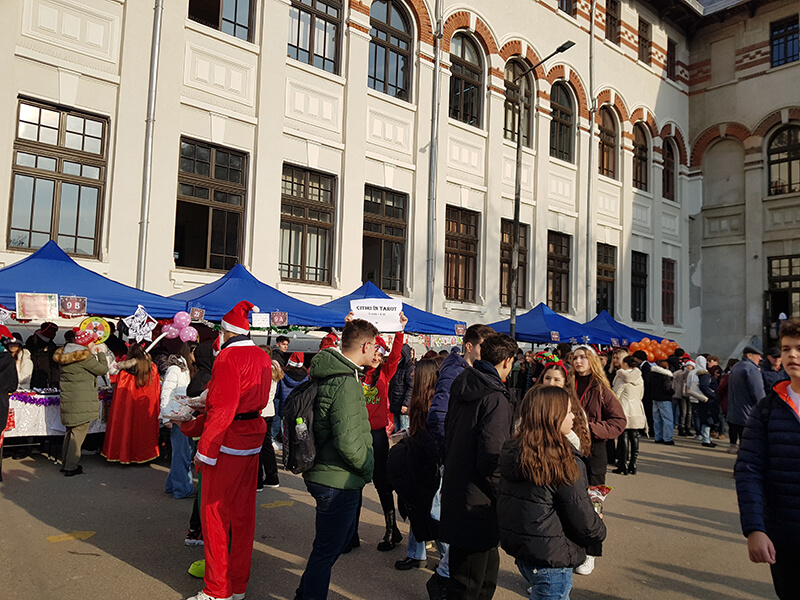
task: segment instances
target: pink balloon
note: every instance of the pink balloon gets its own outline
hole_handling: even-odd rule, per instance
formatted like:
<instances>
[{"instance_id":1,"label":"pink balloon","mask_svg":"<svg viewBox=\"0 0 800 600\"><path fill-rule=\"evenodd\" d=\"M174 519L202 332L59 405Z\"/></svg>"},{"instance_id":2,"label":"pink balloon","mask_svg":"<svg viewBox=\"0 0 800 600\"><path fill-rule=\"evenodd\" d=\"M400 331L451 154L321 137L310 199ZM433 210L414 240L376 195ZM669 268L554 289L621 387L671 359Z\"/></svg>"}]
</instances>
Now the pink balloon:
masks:
<instances>
[{"instance_id":1,"label":"pink balloon","mask_svg":"<svg viewBox=\"0 0 800 600\"><path fill-rule=\"evenodd\" d=\"M184 311L179 311L181 312L176 313L173 319L173 324L179 331L191 324L191 319L190 314Z\"/></svg>"},{"instance_id":2,"label":"pink balloon","mask_svg":"<svg viewBox=\"0 0 800 600\"><path fill-rule=\"evenodd\" d=\"M177 339L180 335L180 330L172 324L167 324L162 328L162 332L165 333L165 337L168 339Z\"/></svg>"},{"instance_id":3,"label":"pink balloon","mask_svg":"<svg viewBox=\"0 0 800 600\"><path fill-rule=\"evenodd\" d=\"M184 342L197 341L198 337L198 332L194 327L188 326L180 330L180 339Z\"/></svg>"}]
</instances>

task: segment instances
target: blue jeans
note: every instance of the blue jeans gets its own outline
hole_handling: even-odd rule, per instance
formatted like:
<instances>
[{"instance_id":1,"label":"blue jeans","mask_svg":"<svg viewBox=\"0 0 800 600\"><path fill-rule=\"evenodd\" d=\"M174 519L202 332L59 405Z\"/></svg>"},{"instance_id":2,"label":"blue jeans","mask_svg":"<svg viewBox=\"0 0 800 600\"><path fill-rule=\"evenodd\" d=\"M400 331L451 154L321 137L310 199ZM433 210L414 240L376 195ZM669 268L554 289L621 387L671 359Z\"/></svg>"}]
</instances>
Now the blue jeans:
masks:
<instances>
[{"instance_id":1,"label":"blue jeans","mask_svg":"<svg viewBox=\"0 0 800 600\"><path fill-rule=\"evenodd\" d=\"M399 431L403 429L408 429L410 422L408 414L394 414L394 424L395 432Z\"/></svg>"},{"instance_id":2,"label":"blue jeans","mask_svg":"<svg viewBox=\"0 0 800 600\"><path fill-rule=\"evenodd\" d=\"M306 481L306 487L316 501L315 536L311 553L295 595L295 600L325 600L328 595L332 567L355 532L357 511L361 493L360 489L338 489Z\"/></svg>"},{"instance_id":3,"label":"blue jeans","mask_svg":"<svg viewBox=\"0 0 800 600\"><path fill-rule=\"evenodd\" d=\"M707 444L711 443L711 436L710 438L711 427L708 425L702 425L701 430L702 442Z\"/></svg>"},{"instance_id":4,"label":"blue jeans","mask_svg":"<svg viewBox=\"0 0 800 600\"><path fill-rule=\"evenodd\" d=\"M673 424L678 424L680 421L680 402L674 398L672 402L673 404Z\"/></svg>"},{"instance_id":5,"label":"blue jeans","mask_svg":"<svg viewBox=\"0 0 800 600\"><path fill-rule=\"evenodd\" d=\"M699 411L699 403L691 402L692 420L692 425L696 436L697 435L701 435L701 427Z\"/></svg>"},{"instance_id":6,"label":"blue jeans","mask_svg":"<svg viewBox=\"0 0 800 600\"><path fill-rule=\"evenodd\" d=\"M277 440L280 435L282 440L282 418L275 415L273 418L271 430L270 432L272 440Z\"/></svg>"},{"instance_id":7,"label":"blue jeans","mask_svg":"<svg viewBox=\"0 0 800 600\"><path fill-rule=\"evenodd\" d=\"M573 586L573 570L569 568L536 568L526 565L520 561L516 561L517 566L523 576L531 587L529 600L569 600L569 593Z\"/></svg>"},{"instance_id":8,"label":"blue jeans","mask_svg":"<svg viewBox=\"0 0 800 600\"><path fill-rule=\"evenodd\" d=\"M436 570L436 572L442 577L449 579L450 575L449 570L449 544L447 543L436 541L440 554L440 562ZM441 493L443 477L440 480L440 485L434 497L431 512L431 517L437 521L440 521L441 511ZM439 472L443 475L443 467Z\"/></svg>"},{"instance_id":9,"label":"blue jeans","mask_svg":"<svg viewBox=\"0 0 800 600\"><path fill-rule=\"evenodd\" d=\"M193 441L182 433L178 424L173 424L170 430L170 437L172 452L170 471L165 486L165 493L172 493L175 499L185 498L195 492L192 480L191 464L193 456Z\"/></svg>"},{"instance_id":10,"label":"blue jeans","mask_svg":"<svg viewBox=\"0 0 800 600\"><path fill-rule=\"evenodd\" d=\"M674 417L672 401L669 400L665 401L653 401L654 436L656 441L663 441L668 442L673 440L674 426L673 417Z\"/></svg>"}]
</instances>

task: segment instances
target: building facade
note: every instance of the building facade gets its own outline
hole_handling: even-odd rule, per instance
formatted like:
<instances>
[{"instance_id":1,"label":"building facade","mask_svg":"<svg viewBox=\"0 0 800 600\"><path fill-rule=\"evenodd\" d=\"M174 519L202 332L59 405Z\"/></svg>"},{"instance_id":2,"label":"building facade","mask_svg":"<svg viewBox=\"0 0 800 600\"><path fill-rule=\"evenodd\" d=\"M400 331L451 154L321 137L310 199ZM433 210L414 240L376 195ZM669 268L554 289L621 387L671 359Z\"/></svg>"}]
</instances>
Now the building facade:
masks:
<instances>
[{"instance_id":1,"label":"building facade","mask_svg":"<svg viewBox=\"0 0 800 600\"><path fill-rule=\"evenodd\" d=\"M748 255L792 256L798 248L765 225L755 251L751 225L759 230L768 206L791 214L791 193L772 196L755 179L752 139L762 120L732 90L764 88L754 77L762 46L732 62L736 85L715 75L703 82L704 63L754 37L746 18L733 13L723 25L705 24L702 6L610 0L511 0L504 2L443 2L438 147L432 241L428 238L432 100L435 75L433 1L413 0L186 0L164 3L155 111L151 197L144 274L146 289L168 295L213 281L238 261L281 291L317 304L348 293L367 280L421 308L432 285L434 312L474 323L508 317L518 96L523 95L519 311L544 303L581 322L605 309L621 321L698 349L702 338L719 336L720 353L760 323L765 266L754 284ZM7 32L0 44L7 75L0 102L0 180L9 182L0 261L8 265L53 238L83 265L130 285L136 281L153 3L118 0L18 0L0 5ZM786 95L769 94L768 129L795 117ZM726 176L733 142L740 144L742 185ZM748 235L713 224L738 210ZM569 39L576 45L527 74L522 73ZM719 320L718 306L743 323L739 331ZM719 288L736 272L747 293ZM428 243L437 256L432 281L427 274ZM726 185L753 195L731 197ZM776 82L792 67L779 67Z\"/></svg>"}]
</instances>

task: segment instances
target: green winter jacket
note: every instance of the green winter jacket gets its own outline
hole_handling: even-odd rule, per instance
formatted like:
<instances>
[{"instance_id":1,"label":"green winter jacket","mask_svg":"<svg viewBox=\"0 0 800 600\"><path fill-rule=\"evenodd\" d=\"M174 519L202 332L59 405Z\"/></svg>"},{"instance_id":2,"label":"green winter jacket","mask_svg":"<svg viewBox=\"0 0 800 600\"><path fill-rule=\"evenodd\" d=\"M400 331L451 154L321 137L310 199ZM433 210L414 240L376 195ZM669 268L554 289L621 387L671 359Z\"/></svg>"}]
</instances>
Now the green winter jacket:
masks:
<instances>
[{"instance_id":1,"label":"green winter jacket","mask_svg":"<svg viewBox=\"0 0 800 600\"><path fill-rule=\"evenodd\" d=\"M60 384L61 423L66 427L74 427L91 421L98 418L99 414L97 377L106 374L108 370L107 360L103 352L99 352L95 355L88 349L82 346L70 343L63 348L57 349L53 355L53 360L61 366Z\"/></svg>"},{"instance_id":2,"label":"green winter jacket","mask_svg":"<svg viewBox=\"0 0 800 600\"><path fill-rule=\"evenodd\" d=\"M312 359L309 375L311 379L319 381L319 390L315 407L313 429L317 453L317 459L313 467L302 475L307 481L339 489L361 489L372 479L374 462L371 431L361 383L358 378L359 368L335 349L324 349Z\"/></svg>"}]
</instances>

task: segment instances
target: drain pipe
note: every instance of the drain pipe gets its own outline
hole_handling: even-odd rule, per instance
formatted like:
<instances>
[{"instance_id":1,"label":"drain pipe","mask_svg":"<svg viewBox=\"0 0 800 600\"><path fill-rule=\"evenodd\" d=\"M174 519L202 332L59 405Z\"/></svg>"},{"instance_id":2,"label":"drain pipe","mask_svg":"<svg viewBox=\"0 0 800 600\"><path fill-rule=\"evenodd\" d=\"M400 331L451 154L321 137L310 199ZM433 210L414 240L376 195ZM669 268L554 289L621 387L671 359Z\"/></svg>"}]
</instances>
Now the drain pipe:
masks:
<instances>
[{"instance_id":1,"label":"drain pipe","mask_svg":"<svg viewBox=\"0 0 800 600\"><path fill-rule=\"evenodd\" d=\"M427 266L426 312L433 312L435 265L435 234L436 200L438 146L439 117L440 103L439 97L441 62L440 53L440 47L442 35L441 0L435 0L435 15L436 23L434 35L434 75L432 95L432 105L431 136L429 158L428 205L428 233Z\"/></svg>"},{"instance_id":2,"label":"drain pipe","mask_svg":"<svg viewBox=\"0 0 800 600\"><path fill-rule=\"evenodd\" d=\"M596 0L592 0L590 16L589 71L589 86L590 102L589 113L590 117L588 162L589 162L587 187L586 240L586 321L590 320L594 315L596 308L596 298L593 298L590 292L594 279L596 268L592 270L591 266L596 260L591 237L593 222L592 215L594 182L596 175L596 171L593 166L595 146L595 117L597 109L595 95L594 49L595 33Z\"/></svg>"},{"instance_id":3,"label":"drain pipe","mask_svg":"<svg viewBox=\"0 0 800 600\"><path fill-rule=\"evenodd\" d=\"M150 193L152 170L152 162L154 119L159 58L161 30L163 14L163 0L155 0L153 29L152 33L148 91L143 169L141 211L139 226L139 249L137 263L137 269L136 288L144 289L145 277L146 248L148 236Z\"/></svg>"}]
</instances>

